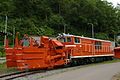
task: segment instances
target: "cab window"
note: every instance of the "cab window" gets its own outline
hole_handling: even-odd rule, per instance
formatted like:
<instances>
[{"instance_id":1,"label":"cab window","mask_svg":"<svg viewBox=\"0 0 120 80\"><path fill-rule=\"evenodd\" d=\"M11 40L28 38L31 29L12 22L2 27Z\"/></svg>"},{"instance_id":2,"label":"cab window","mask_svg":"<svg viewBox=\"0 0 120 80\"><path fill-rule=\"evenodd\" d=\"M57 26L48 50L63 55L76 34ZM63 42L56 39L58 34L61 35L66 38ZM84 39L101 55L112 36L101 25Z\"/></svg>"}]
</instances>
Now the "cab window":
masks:
<instances>
[{"instance_id":1,"label":"cab window","mask_svg":"<svg viewBox=\"0 0 120 80\"><path fill-rule=\"evenodd\" d=\"M60 37L56 40L59 40L61 42L71 42L71 37Z\"/></svg>"},{"instance_id":2,"label":"cab window","mask_svg":"<svg viewBox=\"0 0 120 80\"><path fill-rule=\"evenodd\" d=\"M74 37L74 42L76 43L80 43L80 41L79 37Z\"/></svg>"},{"instance_id":3,"label":"cab window","mask_svg":"<svg viewBox=\"0 0 120 80\"><path fill-rule=\"evenodd\" d=\"M57 39L61 42L66 42L65 38L63 37L61 37Z\"/></svg>"},{"instance_id":4,"label":"cab window","mask_svg":"<svg viewBox=\"0 0 120 80\"><path fill-rule=\"evenodd\" d=\"M71 37L66 37L66 42L71 42Z\"/></svg>"},{"instance_id":5,"label":"cab window","mask_svg":"<svg viewBox=\"0 0 120 80\"><path fill-rule=\"evenodd\" d=\"M32 36L32 38L34 41L34 46L40 46L40 37L36 36Z\"/></svg>"}]
</instances>

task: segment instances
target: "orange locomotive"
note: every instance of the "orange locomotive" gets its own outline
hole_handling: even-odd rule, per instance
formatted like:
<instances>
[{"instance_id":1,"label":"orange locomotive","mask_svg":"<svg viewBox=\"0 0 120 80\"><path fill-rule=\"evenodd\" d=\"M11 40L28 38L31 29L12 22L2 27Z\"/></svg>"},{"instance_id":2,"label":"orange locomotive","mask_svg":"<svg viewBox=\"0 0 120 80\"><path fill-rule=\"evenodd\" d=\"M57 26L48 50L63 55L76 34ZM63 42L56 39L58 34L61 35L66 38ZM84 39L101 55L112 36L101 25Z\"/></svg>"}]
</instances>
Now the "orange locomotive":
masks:
<instances>
[{"instance_id":1,"label":"orange locomotive","mask_svg":"<svg viewBox=\"0 0 120 80\"><path fill-rule=\"evenodd\" d=\"M56 67L60 66L67 65L75 63L78 64L97 61L108 59L111 59L114 55L113 53L112 44L110 41L97 39L90 38L78 36L66 34L60 34L56 39L52 39L48 37L44 36L39 37L35 36L28 37L27 35L24 35L24 37L22 40L18 40L17 36L15 40L15 45L13 48L8 46L8 41L5 42L7 43L5 49L6 53L7 65L9 67L15 67L20 70L29 69L47 69Z\"/></svg>"},{"instance_id":2,"label":"orange locomotive","mask_svg":"<svg viewBox=\"0 0 120 80\"><path fill-rule=\"evenodd\" d=\"M72 64L74 63L79 64L83 63L87 63L99 61L108 60L112 59L113 55L114 56L113 52L113 48L112 43L111 41L96 39L85 37L78 36L66 34L65 34L58 36L58 38L57 39L64 44L64 46L66 50L66 55L68 62L66 63L72 62Z\"/></svg>"}]
</instances>

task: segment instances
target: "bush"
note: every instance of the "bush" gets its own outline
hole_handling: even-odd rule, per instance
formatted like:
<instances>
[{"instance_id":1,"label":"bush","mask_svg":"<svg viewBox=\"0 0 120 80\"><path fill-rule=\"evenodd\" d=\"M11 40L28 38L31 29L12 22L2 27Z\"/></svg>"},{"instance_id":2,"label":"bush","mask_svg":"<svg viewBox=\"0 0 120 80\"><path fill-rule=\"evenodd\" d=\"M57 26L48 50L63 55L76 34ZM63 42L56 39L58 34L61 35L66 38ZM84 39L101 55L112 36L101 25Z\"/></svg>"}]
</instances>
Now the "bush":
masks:
<instances>
[{"instance_id":1,"label":"bush","mask_svg":"<svg viewBox=\"0 0 120 80\"><path fill-rule=\"evenodd\" d=\"M2 56L2 52L0 52L0 58Z\"/></svg>"},{"instance_id":2,"label":"bush","mask_svg":"<svg viewBox=\"0 0 120 80\"><path fill-rule=\"evenodd\" d=\"M96 38L101 39L108 40L109 39L107 34L103 33L96 33L95 36Z\"/></svg>"},{"instance_id":3,"label":"bush","mask_svg":"<svg viewBox=\"0 0 120 80\"><path fill-rule=\"evenodd\" d=\"M5 57L5 53L4 48L0 48L0 57Z\"/></svg>"}]
</instances>

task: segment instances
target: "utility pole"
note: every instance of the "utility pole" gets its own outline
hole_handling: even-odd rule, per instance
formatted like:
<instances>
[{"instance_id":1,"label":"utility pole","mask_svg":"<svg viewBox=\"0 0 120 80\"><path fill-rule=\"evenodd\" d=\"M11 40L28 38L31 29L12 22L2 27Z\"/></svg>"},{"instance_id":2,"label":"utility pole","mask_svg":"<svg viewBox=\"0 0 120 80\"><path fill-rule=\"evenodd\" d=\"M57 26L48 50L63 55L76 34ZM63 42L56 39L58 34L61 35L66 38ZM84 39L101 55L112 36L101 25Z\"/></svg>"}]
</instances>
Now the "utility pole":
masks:
<instances>
[{"instance_id":1,"label":"utility pole","mask_svg":"<svg viewBox=\"0 0 120 80\"><path fill-rule=\"evenodd\" d=\"M66 33L66 24L64 24L64 33Z\"/></svg>"},{"instance_id":2,"label":"utility pole","mask_svg":"<svg viewBox=\"0 0 120 80\"><path fill-rule=\"evenodd\" d=\"M91 25L92 31L92 38L94 38L94 27L92 23L87 23Z\"/></svg>"},{"instance_id":3,"label":"utility pole","mask_svg":"<svg viewBox=\"0 0 120 80\"><path fill-rule=\"evenodd\" d=\"M5 33L7 33L7 24L8 18L6 14L5 26ZM6 41L7 35L5 35L4 40L4 47L6 45Z\"/></svg>"},{"instance_id":4,"label":"utility pole","mask_svg":"<svg viewBox=\"0 0 120 80\"><path fill-rule=\"evenodd\" d=\"M13 29L13 47L14 45L14 44L15 40L14 42L15 36L15 26Z\"/></svg>"}]
</instances>

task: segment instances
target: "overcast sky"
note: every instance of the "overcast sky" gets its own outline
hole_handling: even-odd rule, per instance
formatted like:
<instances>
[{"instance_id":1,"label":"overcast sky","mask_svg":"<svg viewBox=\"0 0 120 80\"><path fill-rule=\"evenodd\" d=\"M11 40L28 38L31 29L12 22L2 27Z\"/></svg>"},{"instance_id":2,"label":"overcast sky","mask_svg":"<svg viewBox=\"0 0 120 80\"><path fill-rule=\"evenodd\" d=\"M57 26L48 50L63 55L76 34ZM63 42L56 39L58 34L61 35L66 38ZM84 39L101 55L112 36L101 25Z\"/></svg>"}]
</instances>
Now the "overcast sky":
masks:
<instances>
[{"instance_id":1,"label":"overcast sky","mask_svg":"<svg viewBox=\"0 0 120 80\"><path fill-rule=\"evenodd\" d=\"M108 2L112 2L114 6L116 6L118 2L120 5L120 0L107 0Z\"/></svg>"}]
</instances>

